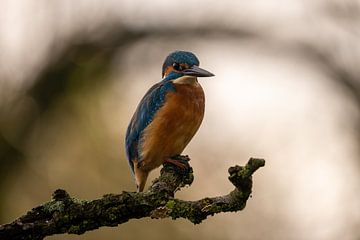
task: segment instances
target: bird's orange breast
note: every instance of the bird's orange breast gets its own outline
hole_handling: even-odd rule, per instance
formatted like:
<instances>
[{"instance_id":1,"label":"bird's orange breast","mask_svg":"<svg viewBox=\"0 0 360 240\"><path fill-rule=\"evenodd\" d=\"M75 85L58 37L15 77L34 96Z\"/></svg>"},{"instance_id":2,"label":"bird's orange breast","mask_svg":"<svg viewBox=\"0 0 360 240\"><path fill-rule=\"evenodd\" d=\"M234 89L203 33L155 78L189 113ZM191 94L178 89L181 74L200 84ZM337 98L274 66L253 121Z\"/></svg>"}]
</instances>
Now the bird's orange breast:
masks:
<instances>
[{"instance_id":1,"label":"bird's orange breast","mask_svg":"<svg viewBox=\"0 0 360 240\"><path fill-rule=\"evenodd\" d=\"M181 153L190 141L198 129L203 119L205 102L204 93L199 83L196 81L191 84L174 84L177 91L169 92L166 96L165 105L157 112L152 121L145 130L141 140L141 149L142 169L147 170L151 170L161 165L165 159Z\"/></svg>"}]
</instances>

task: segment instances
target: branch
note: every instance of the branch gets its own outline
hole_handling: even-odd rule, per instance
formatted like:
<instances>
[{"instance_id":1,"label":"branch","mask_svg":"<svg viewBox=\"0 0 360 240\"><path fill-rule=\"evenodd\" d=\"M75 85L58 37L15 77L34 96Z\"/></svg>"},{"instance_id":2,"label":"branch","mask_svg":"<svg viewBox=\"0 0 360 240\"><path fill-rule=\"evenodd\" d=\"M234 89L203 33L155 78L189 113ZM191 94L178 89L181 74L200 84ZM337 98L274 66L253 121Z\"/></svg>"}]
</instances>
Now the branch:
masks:
<instances>
[{"instance_id":1,"label":"branch","mask_svg":"<svg viewBox=\"0 0 360 240\"><path fill-rule=\"evenodd\" d=\"M171 217L172 219L181 218L186 218L196 225L211 215L222 212L239 211L244 208L252 190L252 174L259 168L265 165L265 161L262 159L251 158L244 167L237 166L229 168L229 179L236 188L227 195L193 201L185 201L174 198L174 193L182 187L191 184L193 180L192 168L189 166L188 171L180 171L171 165L164 165L159 178L154 181L148 191L142 193L128 192L123 192L120 194L108 194L99 199L89 201L72 198L65 190L58 189L53 194L52 200L32 209L23 216L8 224L0 225L0 239L4 240L31 239L39 240L51 235L65 233L82 234L90 230L96 229L103 226L116 226L126 222L131 219L137 219L146 217L157 218ZM182 161L187 158L181 157Z\"/></svg>"}]
</instances>

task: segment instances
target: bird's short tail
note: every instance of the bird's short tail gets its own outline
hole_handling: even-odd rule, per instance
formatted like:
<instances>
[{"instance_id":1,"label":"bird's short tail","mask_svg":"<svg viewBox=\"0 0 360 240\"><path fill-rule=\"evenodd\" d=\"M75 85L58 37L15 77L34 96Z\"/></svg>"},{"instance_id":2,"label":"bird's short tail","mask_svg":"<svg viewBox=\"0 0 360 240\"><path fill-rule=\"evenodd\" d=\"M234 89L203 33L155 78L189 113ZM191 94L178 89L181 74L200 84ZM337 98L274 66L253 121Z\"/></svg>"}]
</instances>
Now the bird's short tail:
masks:
<instances>
[{"instance_id":1,"label":"bird's short tail","mask_svg":"<svg viewBox=\"0 0 360 240\"><path fill-rule=\"evenodd\" d=\"M144 189L147 179L149 172L147 171L145 171L138 167L136 163L135 164L134 169L135 177L137 188L137 192L142 192Z\"/></svg>"}]
</instances>

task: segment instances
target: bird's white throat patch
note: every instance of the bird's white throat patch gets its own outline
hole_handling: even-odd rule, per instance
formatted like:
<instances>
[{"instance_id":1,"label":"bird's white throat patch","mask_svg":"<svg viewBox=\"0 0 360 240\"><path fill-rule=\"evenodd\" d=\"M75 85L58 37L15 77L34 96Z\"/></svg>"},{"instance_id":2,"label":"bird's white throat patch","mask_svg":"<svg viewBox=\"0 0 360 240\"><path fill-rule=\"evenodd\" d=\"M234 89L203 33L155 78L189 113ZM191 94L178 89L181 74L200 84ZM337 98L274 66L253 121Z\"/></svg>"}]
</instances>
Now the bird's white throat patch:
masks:
<instances>
[{"instance_id":1,"label":"bird's white throat patch","mask_svg":"<svg viewBox=\"0 0 360 240\"><path fill-rule=\"evenodd\" d=\"M174 80L173 79L173 83L178 84L196 84L197 82L197 77L193 76L183 76L178 78Z\"/></svg>"}]
</instances>

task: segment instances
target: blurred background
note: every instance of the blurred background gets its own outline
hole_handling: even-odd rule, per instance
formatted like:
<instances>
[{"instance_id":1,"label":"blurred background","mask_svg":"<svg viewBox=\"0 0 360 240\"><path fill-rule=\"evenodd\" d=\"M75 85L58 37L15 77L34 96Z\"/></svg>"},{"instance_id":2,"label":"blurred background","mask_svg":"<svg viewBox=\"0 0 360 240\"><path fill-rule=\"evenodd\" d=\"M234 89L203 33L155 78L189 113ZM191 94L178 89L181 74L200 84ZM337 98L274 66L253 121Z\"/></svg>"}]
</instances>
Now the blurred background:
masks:
<instances>
[{"instance_id":1,"label":"blurred background","mask_svg":"<svg viewBox=\"0 0 360 240\"><path fill-rule=\"evenodd\" d=\"M219 214L195 226L184 220L133 220L114 228L102 228L80 236L58 235L46 239L149 239L270 239L290 239L347 240L360 239L360 67L360 1L353 0L235 1L197 1L77 0L50 1L46 0L0 0L0 223L7 223L22 215L31 208L49 200L52 192L58 188L66 189L72 196L82 199L96 199L107 193L118 193L123 190L134 191L135 187L124 153L124 136L127 125L139 101L149 87L161 80L161 66L167 54L175 49L193 51L200 58L201 66L216 74L214 78L200 80L206 94L206 114L200 130L184 152L191 156L195 177L193 185L177 194L178 198L195 200L207 196L225 194L233 188L227 179L227 168L233 165L245 163L249 157L261 157L267 160L266 167L255 173L253 195L244 211L237 213ZM154 171L150 178L156 177L160 171Z\"/></svg>"}]
</instances>

